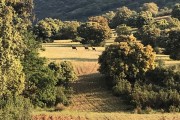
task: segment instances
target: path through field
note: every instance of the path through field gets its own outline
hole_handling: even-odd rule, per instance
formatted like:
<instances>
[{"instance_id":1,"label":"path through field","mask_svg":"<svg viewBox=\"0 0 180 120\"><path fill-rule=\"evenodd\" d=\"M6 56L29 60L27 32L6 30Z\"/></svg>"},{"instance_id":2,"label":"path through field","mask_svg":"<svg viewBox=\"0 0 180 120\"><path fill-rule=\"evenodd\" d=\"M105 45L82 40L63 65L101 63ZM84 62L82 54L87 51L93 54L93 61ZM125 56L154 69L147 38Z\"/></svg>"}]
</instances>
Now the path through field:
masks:
<instances>
[{"instance_id":1,"label":"path through field","mask_svg":"<svg viewBox=\"0 0 180 120\"><path fill-rule=\"evenodd\" d=\"M84 75L80 76L78 81L72 84L72 86L75 92L72 98L72 105L69 105L71 106L67 108L70 110L80 111L91 112L115 112L126 111L132 107L129 106L128 108L128 106L120 97L116 97L112 95L111 91L107 90L106 86L105 88L105 83L102 75L98 73L96 73L92 74Z\"/></svg>"}]
</instances>

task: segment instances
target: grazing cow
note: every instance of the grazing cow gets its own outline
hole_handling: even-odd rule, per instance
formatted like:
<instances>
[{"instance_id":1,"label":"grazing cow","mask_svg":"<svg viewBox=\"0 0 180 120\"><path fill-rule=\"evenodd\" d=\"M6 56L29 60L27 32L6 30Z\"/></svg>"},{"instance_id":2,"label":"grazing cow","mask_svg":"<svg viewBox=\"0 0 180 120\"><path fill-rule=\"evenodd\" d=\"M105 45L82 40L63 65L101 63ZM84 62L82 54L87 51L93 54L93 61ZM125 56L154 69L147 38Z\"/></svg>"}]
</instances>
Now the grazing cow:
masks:
<instances>
[{"instance_id":1,"label":"grazing cow","mask_svg":"<svg viewBox=\"0 0 180 120\"><path fill-rule=\"evenodd\" d=\"M96 48L92 46L92 50L96 51Z\"/></svg>"},{"instance_id":2,"label":"grazing cow","mask_svg":"<svg viewBox=\"0 0 180 120\"><path fill-rule=\"evenodd\" d=\"M76 49L77 50L76 46L72 46L71 44L72 49Z\"/></svg>"},{"instance_id":3,"label":"grazing cow","mask_svg":"<svg viewBox=\"0 0 180 120\"><path fill-rule=\"evenodd\" d=\"M84 46L85 50L89 50L89 47L88 46Z\"/></svg>"}]
</instances>

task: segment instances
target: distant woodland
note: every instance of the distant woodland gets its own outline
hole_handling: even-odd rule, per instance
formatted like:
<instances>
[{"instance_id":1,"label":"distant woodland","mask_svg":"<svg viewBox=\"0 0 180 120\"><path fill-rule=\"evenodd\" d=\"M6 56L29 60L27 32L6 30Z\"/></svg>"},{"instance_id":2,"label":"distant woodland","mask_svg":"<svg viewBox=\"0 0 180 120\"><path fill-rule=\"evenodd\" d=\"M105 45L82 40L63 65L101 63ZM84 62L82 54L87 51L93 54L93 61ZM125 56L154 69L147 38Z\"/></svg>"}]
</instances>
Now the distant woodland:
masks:
<instances>
[{"instance_id":1,"label":"distant woodland","mask_svg":"<svg viewBox=\"0 0 180 120\"><path fill-rule=\"evenodd\" d=\"M165 7L170 8L176 3L180 2L180 0L35 0L35 11L36 17L38 20L48 17L46 16L53 18L58 18L62 20L86 20L88 17L93 16L100 15L109 11L113 11L120 7L125 6L131 9L138 10L141 8L139 7L143 5L142 4L149 2L154 2L161 8L159 9L164 9Z\"/></svg>"}]
</instances>

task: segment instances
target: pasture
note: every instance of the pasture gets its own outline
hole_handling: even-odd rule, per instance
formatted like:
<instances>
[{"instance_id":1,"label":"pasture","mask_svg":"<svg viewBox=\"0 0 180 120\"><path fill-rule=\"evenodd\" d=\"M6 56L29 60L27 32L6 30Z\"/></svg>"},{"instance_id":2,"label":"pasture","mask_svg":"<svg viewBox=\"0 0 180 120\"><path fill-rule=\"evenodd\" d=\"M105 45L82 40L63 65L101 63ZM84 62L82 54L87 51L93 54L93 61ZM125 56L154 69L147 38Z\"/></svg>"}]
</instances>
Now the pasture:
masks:
<instances>
[{"instance_id":1,"label":"pasture","mask_svg":"<svg viewBox=\"0 0 180 120\"><path fill-rule=\"evenodd\" d=\"M64 111L58 112L59 111L54 112L50 112L44 110L40 111L34 111L34 119L37 120L51 119L52 120L62 120L60 119L67 120L180 120L180 113L172 113L174 114L156 112L154 111L150 114L136 114L138 113L131 108L133 107L129 105L124 98L118 97L113 96L111 91L107 89L103 80L103 76L97 71L99 66L97 62L99 56L105 48L103 47L97 47L95 52L90 46L88 51L85 47L79 43L69 41L71 40L67 40L65 41L56 41L53 43L47 43L43 44L45 51L40 52L40 56L48 58L49 62L53 61L56 62L62 61L64 60L71 61L77 74L78 74L79 78L77 81L71 84L74 90L73 96L71 97L72 103L70 106L66 107ZM167 65L174 64L168 57L169 56L164 56L167 60L166 63ZM72 49L71 45L76 46L78 50ZM179 61L175 61L175 64L179 64ZM160 57L163 57L161 54Z\"/></svg>"}]
</instances>

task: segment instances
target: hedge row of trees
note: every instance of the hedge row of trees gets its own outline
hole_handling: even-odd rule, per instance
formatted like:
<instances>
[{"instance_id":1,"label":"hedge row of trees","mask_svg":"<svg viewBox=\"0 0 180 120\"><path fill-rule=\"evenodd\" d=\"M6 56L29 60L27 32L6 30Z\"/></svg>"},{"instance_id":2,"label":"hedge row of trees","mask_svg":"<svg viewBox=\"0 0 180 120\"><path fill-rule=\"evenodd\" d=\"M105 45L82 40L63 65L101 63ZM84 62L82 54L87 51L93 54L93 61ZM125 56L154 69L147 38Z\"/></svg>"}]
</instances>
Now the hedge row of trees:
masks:
<instances>
[{"instance_id":1,"label":"hedge row of trees","mask_svg":"<svg viewBox=\"0 0 180 120\"><path fill-rule=\"evenodd\" d=\"M77 79L77 77L74 71L71 63L65 61L58 64L52 63L47 67L45 58L40 58L38 52L42 48L39 41L33 33L31 29L31 23L33 4L33 0L19 0L13 1L5 0L1 0L0 3L0 66L0 119L16 120L25 119L29 120L31 115L31 108L35 106L42 107L49 107L54 106L59 103L63 103L65 105L69 105L69 96L72 91L68 83ZM56 31L56 27L54 25L54 31Z\"/></svg>"},{"instance_id":2,"label":"hedge row of trees","mask_svg":"<svg viewBox=\"0 0 180 120\"><path fill-rule=\"evenodd\" d=\"M44 42L53 42L54 39L71 39L74 41L78 41L78 40L84 44L100 45L104 40L109 38L111 33L111 29L109 28L107 19L103 17L99 16L95 17L90 17L89 19L86 23L82 23L75 21L67 21L63 22L59 20L50 18L47 18L38 22L35 26L34 28L34 32L38 37L40 39Z\"/></svg>"}]
</instances>

